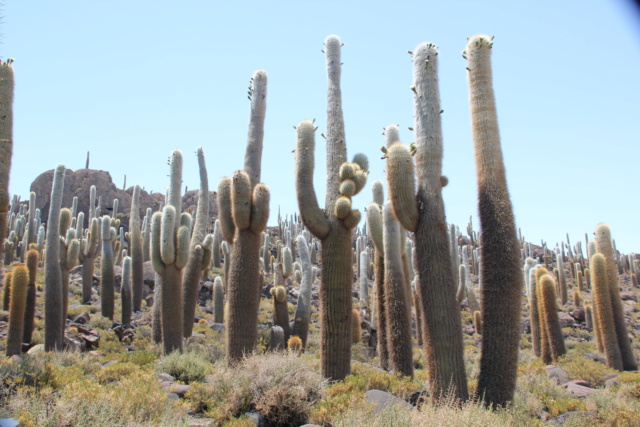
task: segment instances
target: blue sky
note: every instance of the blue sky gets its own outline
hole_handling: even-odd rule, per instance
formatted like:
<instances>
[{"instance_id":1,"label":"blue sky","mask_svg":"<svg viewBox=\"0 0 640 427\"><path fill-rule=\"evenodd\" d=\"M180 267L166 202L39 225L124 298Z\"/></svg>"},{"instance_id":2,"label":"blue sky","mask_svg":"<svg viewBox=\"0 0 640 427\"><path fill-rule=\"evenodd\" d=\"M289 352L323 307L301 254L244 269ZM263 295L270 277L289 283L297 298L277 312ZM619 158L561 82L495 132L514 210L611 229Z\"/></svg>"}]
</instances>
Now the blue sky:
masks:
<instances>
[{"instance_id":1,"label":"blue sky","mask_svg":"<svg viewBox=\"0 0 640 427\"><path fill-rule=\"evenodd\" d=\"M370 157L370 183L385 176L379 148L384 142L381 129L392 122L400 124L401 140L411 143L413 122L412 63L407 52L425 40L439 45L440 86L444 140L444 173L450 180L444 191L447 219L464 229L471 214L477 220L475 164L471 137L465 62L460 55L469 36L482 32L495 36L493 54L494 84L507 177L517 222L527 240L538 243L543 239L552 245L570 235L572 242L583 239L600 222L608 222L621 252L640 252L640 199L637 182L640 165L640 78L640 20L625 0L595 1L480 2L455 0L446 2L302 1L235 2L120 0L6 1L0 57L15 57L14 152L10 191L27 199L30 183L40 173L62 163L72 170L84 168L87 150L91 151L91 168L110 171L116 186L139 184L148 191L163 192L168 183L167 158L174 147L185 152L184 184L190 189L198 188L196 146L204 147L212 190L220 178L242 168L249 112L246 90L254 69L267 69L269 81L261 180L271 187L272 224L280 206L284 214L297 210L293 172L294 124L313 117L323 133L326 111L326 77L322 43L327 34L338 34L344 43L342 85L348 154L363 152ZM324 140L318 136L315 177L319 202L323 204L325 183ZM372 200L368 187L353 200L360 209Z\"/></svg>"}]
</instances>

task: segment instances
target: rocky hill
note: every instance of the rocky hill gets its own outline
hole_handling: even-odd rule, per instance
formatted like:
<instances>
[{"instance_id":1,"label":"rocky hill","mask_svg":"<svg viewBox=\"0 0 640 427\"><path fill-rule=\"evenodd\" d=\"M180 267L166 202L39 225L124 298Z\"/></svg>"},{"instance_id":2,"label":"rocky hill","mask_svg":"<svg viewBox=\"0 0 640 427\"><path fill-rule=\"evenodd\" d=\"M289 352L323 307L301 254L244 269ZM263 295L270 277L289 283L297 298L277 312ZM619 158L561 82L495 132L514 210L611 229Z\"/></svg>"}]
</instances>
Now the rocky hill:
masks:
<instances>
[{"instance_id":1,"label":"rocky hill","mask_svg":"<svg viewBox=\"0 0 640 427\"><path fill-rule=\"evenodd\" d=\"M121 225L127 230L129 221L133 186L125 190L116 187L109 172L89 169L82 169L75 171L67 168L65 176L62 206L71 208L74 197L78 196L78 212L85 212L85 226L87 226L89 207L90 189L93 184L96 188L97 198L101 198L102 214L111 214L114 200L119 199L118 217L122 219ZM36 192L36 208L40 208L42 221L46 223L48 216L53 178L53 169L39 175L31 184L30 191ZM140 214L142 218L149 207L155 212L164 203L164 194L158 193L148 193L142 189L140 197ZM182 198L182 210L194 212L197 206L198 190L189 190ZM217 217L217 192L210 192L210 217Z\"/></svg>"}]
</instances>

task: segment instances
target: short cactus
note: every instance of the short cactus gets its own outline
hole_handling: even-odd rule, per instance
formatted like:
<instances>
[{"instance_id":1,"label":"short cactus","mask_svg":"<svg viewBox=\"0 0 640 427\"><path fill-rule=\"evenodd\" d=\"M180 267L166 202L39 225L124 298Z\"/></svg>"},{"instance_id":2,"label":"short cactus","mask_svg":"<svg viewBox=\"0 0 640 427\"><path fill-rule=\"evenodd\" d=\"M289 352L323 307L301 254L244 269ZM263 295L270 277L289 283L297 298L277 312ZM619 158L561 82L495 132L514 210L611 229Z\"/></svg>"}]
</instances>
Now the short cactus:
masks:
<instances>
[{"instance_id":1,"label":"short cactus","mask_svg":"<svg viewBox=\"0 0 640 427\"><path fill-rule=\"evenodd\" d=\"M214 323L224 323L224 289L222 280L219 276L215 278L213 288L213 299Z\"/></svg>"},{"instance_id":2,"label":"short cactus","mask_svg":"<svg viewBox=\"0 0 640 427\"><path fill-rule=\"evenodd\" d=\"M18 355L21 353L23 333L25 310L28 289L29 275L27 267L22 264L14 266L11 284L11 297L9 313L9 327L6 346L6 356Z\"/></svg>"},{"instance_id":3,"label":"short cactus","mask_svg":"<svg viewBox=\"0 0 640 427\"><path fill-rule=\"evenodd\" d=\"M298 353L302 350L303 346L302 345L302 341L298 336L294 335L292 336L291 336L287 342L287 347L289 351L293 352Z\"/></svg>"}]
</instances>

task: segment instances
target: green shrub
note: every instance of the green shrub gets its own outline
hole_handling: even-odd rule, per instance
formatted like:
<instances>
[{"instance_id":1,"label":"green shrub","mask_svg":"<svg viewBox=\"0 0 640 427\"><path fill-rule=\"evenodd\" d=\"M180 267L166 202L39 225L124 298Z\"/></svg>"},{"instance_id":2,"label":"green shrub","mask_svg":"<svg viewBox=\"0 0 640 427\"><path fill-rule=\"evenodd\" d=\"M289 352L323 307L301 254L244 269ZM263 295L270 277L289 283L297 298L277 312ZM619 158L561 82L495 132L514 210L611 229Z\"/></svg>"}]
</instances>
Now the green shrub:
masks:
<instances>
[{"instance_id":1,"label":"green shrub","mask_svg":"<svg viewBox=\"0 0 640 427\"><path fill-rule=\"evenodd\" d=\"M202 382L210 371L211 367L205 355L191 351L182 353L176 351L160 359L157 369L160 373L166 373L173 376L179 381L189 384L193 382Z\"/></svg>"}]
</instances>

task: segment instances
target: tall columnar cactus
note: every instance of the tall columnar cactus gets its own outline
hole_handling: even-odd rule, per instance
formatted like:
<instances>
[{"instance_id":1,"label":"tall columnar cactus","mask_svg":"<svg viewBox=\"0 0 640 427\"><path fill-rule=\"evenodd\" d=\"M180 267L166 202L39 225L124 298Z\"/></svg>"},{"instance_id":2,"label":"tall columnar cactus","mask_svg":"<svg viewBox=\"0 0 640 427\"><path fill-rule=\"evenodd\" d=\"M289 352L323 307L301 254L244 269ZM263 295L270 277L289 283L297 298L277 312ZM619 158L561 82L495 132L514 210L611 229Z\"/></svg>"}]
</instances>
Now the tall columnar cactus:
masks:
<instances>
[{"instance_id":1,"label":"tall columnar cactus","mask_svg":"<svg viewBox=\"0 0 640 427\"><path fill-rule=\"evenodd\" d=\"M387 201L383 208L383 228L385 276L385 301L387 321L387 344L391 368L397 373L407 376L413 376L413 359L411 329L411 305L407 303L409 297L406 293L404 269L401 257L401 246L405 243L400 241L401 232L398 222L393 216L391 204Z\"/></svg>"},{"instance_id":2,"label":"tall columnar cactus","mask_svg":"<svg viewBox=\"0 0 640 427\"><path fill-rule=\"evenodd\" d=\"M528 277L528 285L529 305L532 347L535 355L539 357L541 356L541 341L539 303L538 303L536 279L536 273L537 267L530 267L527 273Z\"/></svg>"},{"instance_id":3,"label":"tall columnar cactus","mask_svg":"<svg viewBox=\"0 0 640 427\"><path fill-rule=\"evenodd\" d=\"M205 259L205 251L203 245L210 220L209 215L209 193L208 178L203 149L199 146L197 153L200 177L200 187L198 193L198 198L196 216L191 237L189 260L184 272L183 283L183 305L184 309L183 324L183 333L185 338L191 337L192 332L196 308L199 285L203 269L203 262ZM205 267L208 268L209 258L206 263ZM212 241L209 244L211 247Z\"/></svg>"},{"instance_id":4,"label":"tall columnar cactus","mask_svg":"<svg viewBox=\"0 0 640 427\"><path fill-rule=\"evenodd\" d=\"M132 279L131 281L132 273L132 257L126 256L123 260L121 295L121 322L126 325L131 324L132 306Z\"/></svg>"},{"instance_id":5,"label":"tall columnar cactus","mask_svg":"<svg viewBox=\"0 0 640 427\"><path fill-rule=\"evenodd\" d=\"M26 238L27 246L32 243L35 243L37 239L36 207L36 192L30 192L29 210L28 219Z\"/></svg>"},{"instance_id":6,"label":"tall columnar cactus","mask_svg":"<svg viewBox=\"0 0 640 427\"><path fill-rule=\"evenodd\" d=\"M623 363L616 332L611 297L607 275L607 271L606 260L601 253L595 253L590 262L592 275L594 308L597 313L598 322L594 326L600 330L600 335L602 338L602 343L608 366L618 370L623 370Z\"/></svg>"},{"instance_id":7,"label":"tall columnar cactus","mask_svg":"<svg viewBox=\"0 0 640 427\"><path fill-rule=\"evenodd\" d=\"M539 279L537 292L540 320L540 326L545 332L541 335L545 337L548 342L551 358L554 361L566 353L566 349L562 332L559 321L556 300L555 280L548 274L544 274ZM549 363L549 360L543 360L543 363Z\"/></svg>"},{"instance_id":8,"label":"tall columnar cactus","mask_svg":"<svg viewBox=\"0 0 640 427\"><path fill-rule=\"evenodd\" d=\"M45 351L62 350L63 340L63 333L61 329L63 319L62 300L63 302L61 270L59 260L60 248L59 241L60 235L58 226L59 222L65 173L65 166L61 164L55 169L51 194L46 241L51 243L47 245L45 254L44 281L45 315Z\"/></svg>"},{"instance_id":9,"label":"tall columnar cactus","mask_svg":"<svg viewBox=\"0 0 640 427\"><path fill-rule=\"evenodd\" d=\"M142 225L142 236L143 258L143 262L150 261L151 258L150 255L150 244L151 226L151 222L152 212L151 208L147 208L147 209Z\"/></svg>"},{"instance_id":10,"label":"tall columnar cactus","mask_svg":"<svg viewBox=\"0 0 640 427\"><path fill-rule=\"evenodd\" d=\"M478 392L486 404L493 407L504 406L513 399L516 384L520 331L521 295L523 284L519 243L516 233L515 222L508 191L499 135L490 61L492 38L485 35L477 35L468 39L466 53L468 57L468 75L470 98L472 130L477 168L479 214L481 225L480 245L482 249L481 264L481 302L483 313L483 333Z\"/></svg>"},{"instance_id":11,"label":"tall columnar cactus","mask_svg":"<svg viewBox=\"0 0 640 427\"><path fill-rule=\"evenodd\" d=\"M110 216L104 215L101 222L101 234L102 244L101 267L100 289L101 311L102 316L113 320L114 312L115 278L114 271L114 255L113 242L116 236L116 231L111 225Z\"/></svg>"},{"instance_id":12,"label":"tall columnar cactus","mask_svg":"<svg viewBox=\"0 0 640 427\"><path fill-rule=\"evenodd\" d=\"M27 252L26 257L26 264L29 274L29 279L25 309L24 317L23 340L24 343L31 343L32 334L34 326L34 319L36 304L36 283L35 285L39 257L37 251L32 249Z\"/></svg>"},{"instance_id":13,"label":"tall columnar cactus","mask_svg":"<svg viewBox=\"0 0 640 427\"><path fill-rule=\"evenodd\" d=\"M143 248L143 242L140 215L140 206L139 199L141 190L139 185L136 185L133 190L129 227L129 246L131 257L131 274L132 308L134 312L140 311L143 294L144 271L143 266L144 261Z\"/></svg>"},{"instance_id":14,"label":"tall columnar cactus","mask_svg":"<svg viewBox=\"0 0 640 427\"><path fill-rule=\"evenodd\" d=\"M616 264L615 252L612 244L610 227L607 224L601 223L596 228L595 234L596 238L597 250L605 257L606 261L607 280L610 294L610 299L613 312L614 325L622 360L623 369L631 371L639 368L633 352L625 320L622 299L621 301L618 280L618 270ZM599 322L602 322L598 315L597 317ZM596 276L593 274L592 279Z\"/></svg>"},{"instance_id":15,"label":"tall columnar cactus","mask_svg":"<svg viewBox=\"0 0 640 427\"><path fill-rule=\"evenodd\" d=\"M414 108L416 145L415 149L418 191L415 195L413 161L410 150L401 143L395 143L388 149L387 172L390 196L395 215L404 228L415 233L419 293L422 306L424 344L429 373L431 394L436 399L444 398L451 391L456 398L464 400L468 397L467 384L463 356L462 328L456 294L449 237L447 231L442 190L446 180L441 176L443 151L438 80L438 51L436 46L430 43L422 43L413 52L414 74Z\"/></svg>"},{"instance_id":16,"label":"tall columnar cactus","mask_svg":"<svg viewBox=\"0 0 640 427\"><path fill-rule=\"evenodd\" d=\"M311 261L306 239L303 235L297 235L297 245L300 258L302 273L302 279L300 283L299 293L293 326L292 335L300 338L302 349L306 348L309 325L311 317L311 298L313 278Z\"/></svg>"},{"instance_id":17,"label":"tall columnar cactus","mask_svg":"<svg viewBox=\"0 0 640 427\"><path fill-rule=\"evenodd\" d=\"M99 252L100 242L100 234L101 228L100 219L95 217L90 221L88 233L81 241L81 249L79 255L79 260L82 264L82 299L84 304L87 304L91 302L94 268L94 259Z\"/></svg>"},{"instance_id":18,"label":"tall columnar cactus","mask_svg":"<svg viewBox=\"0 0 640 427\"><path fill-rule=\"evenodd\" d=\"M170 185L167 196L167 203L162 212L156 212L152 218L151 245L151 259L158 278L157 285L160 291L160 299L156 301L161 311L161 322L162 339L164 352L168 354L175 350L182 351L183 334L182 277L182 271L187 264L189 258L190 218L180 215L181 204L182 154L180 150L174 150L170 158Z\"/></svg>"},{"instance_id":19,"label":"tall columnar cactus","mask_svg":"<svg viewBox=\"0 0 640 427\"><path fill-rule=\"evenodd\" d=\"M215 278L213 287L214 317L214 323L224 323L224 289L222 281L219 276Z\"/></svg>"},{"instance_id":20,"label":"tall columnar cactus","mask_svg":"<svg viewBox=\"0 0 640 427\"><path fill-rule=\"evenodd\" d=\"M2 307L4 311L8 311L9 310L10 302L11 288L12 272L10 271L4 276L3 289L3 305Z\"/></svg>"},{"instance_id":21,"label":"tall columnar cactus","mask_svg":"<svg viewBox=\"0 0 640 427\"><path fill-rule=\"evenodd\" d=\"M375 306L377 322L378 350L381 368L385 369L389 369L389 359L387 333L387 313L385 301L384 274L384 249L383 230L382 207L384 203L383 186L381 181L377 180L372 184L373 202L366 207L366 219L371 239L374 243L375 251L374 267L375 275Z\"/></svg>"},{"instance_id":22,"label":"tall columnar cactus","mask_svg":"<svg viewBox=\"0 0 640 427\"><path fill-rule=\"evenodd\" d=\"M304 223L312 234L320 240L323 264L320 290L321 308L321 354L322 376L334 380L342 380L350 371L352 327L351 323L353 267L351 261L351 251L352 231L360 219L359 211L351 209L351 197L361 190L366 182L368 163L363 155L355 155L353 163L347 163L345 137L340 84L341 62L340 57L341 41L337 36L331 35L325 39L325 53L328 77L328 95L326 140L327 162L326 210L319 208L313 184L314 154L315 146L314 136L315 126L311 121L303 121L297 128L297 138L295 168L296 191L299 209Z\"/></svg>"},{"instance_id":23,"label":"tall columnar cactus","mask_svg":"<svg viewBox=\"0 0 640 427\"><path fill-rule=\"evenodd\" d=\"M11 297L9 315L9 327L6 346L6 356L18 355L21 353L23 333L25 310L29 279L29 275L27 267L22 264L18 264L13 270Z\"/></svg>"},{"instance_id":24,"label":"tall columnar cactus","mask_svg":"<svg viewBox=\"0 0 640 427\"><path fill-rule=\"evenodd\" d=\"M225 240L233 242L230 259L225 254L225 264L229 263L228 275L225 279L227 287L227 305L226 328L227 358L230 363L234 363L242 358L244 354L253 353L257 340L258 311L262 284L259 260L261 234L265 229L269 214L269 188L260 182L261 163L266 105L267 75L264 70L258 70L253 74L251 94L251 109L247 143L244 162L244 170L235 172L232 178L223 178L219 183L218 200L220 229Z\"/></svg>"},{"instance_id":25,"label":"tall columnar cactus","mask_svg":"<svg viewBox=\"0 0 640 427\"><path fill-rule=\"evenodd\" d=\"M13 143L13 107L14 85L14 77L13 68L10 61L0 61L0 243L6 237L8 208L9 204L9 179L10 175ZM0 259L2 259L3 246L0 244ZM0 277L4 267L0 264Z\"/></svg>"},{"instance_id":26,"label":"tall columnar cactus","mask_svg":"<svg viewBox=\"0 0 640 427\"><path fill-rule=\"evenodd\" d=\"M564 269L564 262L562 252L556 252L556 263L558 271L558 296L562 305L566 304L568 297L567 284L566 277Z\"/></svg>"},{"instance_id":27,"label":"tall columnar cactus","mask_svg":"<svg viewBox=\"0 0 640 427\"><path fill-rule=\"evenodd\" d=\"M75 238L75 230L69 227L71 220L71 211L66 208L61 209L60 226L60 260L62 288L62 308L63 312L62 321L62 329L63 333L66 326L66 321L68 308L69 280L69 275L72 268L78 264L78 259L80 251L80 244L79 240ZM66 235L63 239L63 234Z\"/></svg>"},{"instance_id":28,"label":"tall columnar cactus","mask_svg":"<svg viewBox=\"0 0 640 427\"><path fill-rule=\"evenodd\" d=\"M213 237L212 250L212 260L214 268L221 268L220 255L221 236L220 233L220 222L217 218L214 225Z\"/></svg>"}]
</instances>

